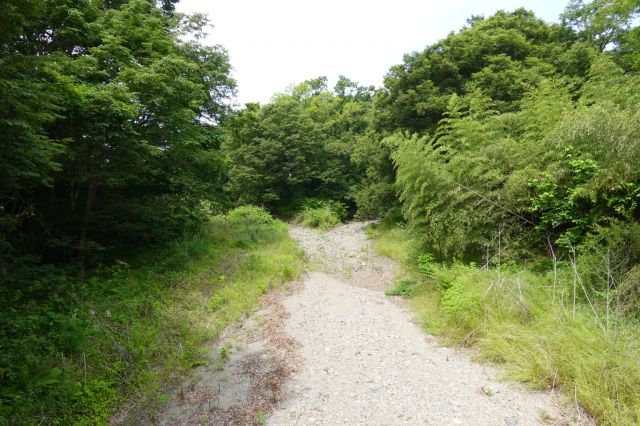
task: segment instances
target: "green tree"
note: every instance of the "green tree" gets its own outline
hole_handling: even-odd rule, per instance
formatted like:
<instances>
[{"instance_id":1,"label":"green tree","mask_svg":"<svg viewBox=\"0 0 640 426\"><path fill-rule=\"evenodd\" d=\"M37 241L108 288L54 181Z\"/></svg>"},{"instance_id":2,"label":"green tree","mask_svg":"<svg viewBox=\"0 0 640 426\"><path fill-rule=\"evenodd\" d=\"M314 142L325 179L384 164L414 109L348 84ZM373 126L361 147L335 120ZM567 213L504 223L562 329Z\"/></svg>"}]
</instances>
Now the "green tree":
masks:
<instances>
[{"instance_id":1,"label":"green tree","mask_svg":"<svg viewBox=\"0 0 640 426\"><path fill-rule=\"evenodd\" d=\"M233 197L240 203L254 203L274 209L279 205L285 206L304 194L306 187L310 189L320 184L320 171L316 165L319 160L321 147L314 132L313 122L304 112L299 102L289 96L279 96L270 104L262 108L255 105L240 113L235 121L227 149L230 155L230 181L228 187Z\"/></svg>"},{"instance_id":2,"label":"green tree","mask_svg":"<svg viewBox=\"0 0 640 426\"><path fill-rule=\"evenodd\" d=\"M352 162L352 156L359 140L370 128L370 112L374 89L362 87L344 77L339 78L333 93L327 89L327 78L321 77L294 85L287 93L277 94L271 103L263 106L251 104L237 113L230 127L230 133L225 149L229 157L229 181L227 188L233 198L239 203L252 203L262 205L280 213L290 214L299 209L307 198L318 198L355 204L353 190L360 180L366 166Z\"/></svg>"},{"instance_id":3,"label":"green tree","mask_svg":"<svg viewBox=\"0 0 640 426\"><path fill-rule=\"evenodd\" d=\"M76 257L83 263L86 254L96 248L106 249L159 241L175 236L197 221L202 200L218 202L221 192L222 158L218 152L220 136L215 126L227 113L225 101L233 92L234 82L230 79L227 53L220 46L207 47L189 39L188 35L200 36L208 23L200 16L189 17L173 13L167 1L163 9L146 0L110 2L48 0L37 5L19 2L8 10L14 24L3 27L1 48L6 54L0 62L0 90L5 101L0 109L0 122L3 132L1 184L3 252L6 263L8 250L13 250L15 254L36 252L58 260Z\"/></svg>"},{"instance_id":4,"label":"green tree","mask_svg":"<svg viewBox=\"0 0 640 426\"><path fill-rule=\"evenodd\" d=\"M592 44L602 52L609 48L618 48L622 44L632 28L634 20L640 12L640 3L634 0L593 0L589 2L582 0L571 0L561 16L563 24L576 33L579 39Z\"/></svg>"},{"instance_id":5,"label":"green tree","mask_svg":"<svg viewBox=\"0 0 640 426\"><path fill-rule=\"evenodd\" d=\"M469 20L469 26L420 52L405 55L403 63L392 67L384 79L384 87L376 97L376 113L375 124L379 130L395 131L399 129L415 132L433 131L447 108L449 98L453 94L461 95L477 87L485 89L498 100L517 100L522 94L523 85L530 85L543 76L553 71L552 58L563 50L559 38L558 29L536 18L534 14L523 9L519 9L511 13L500 11L490 18ZM469 86L468 82L475 77L477 84Z\"/></svg>"}]
</instances>

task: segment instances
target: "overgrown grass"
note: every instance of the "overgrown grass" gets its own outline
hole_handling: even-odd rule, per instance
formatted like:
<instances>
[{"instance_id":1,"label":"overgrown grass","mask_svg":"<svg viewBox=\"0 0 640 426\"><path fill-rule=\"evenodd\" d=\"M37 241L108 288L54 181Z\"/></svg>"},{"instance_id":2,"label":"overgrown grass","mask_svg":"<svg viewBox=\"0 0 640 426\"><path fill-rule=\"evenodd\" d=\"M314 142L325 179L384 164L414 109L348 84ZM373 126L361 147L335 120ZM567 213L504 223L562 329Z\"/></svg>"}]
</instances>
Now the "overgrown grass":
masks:
<instances>
[{"instance_id":1,"label":"overgrown grass","mask_svg":"<svg viewBox=\"0 0 640 426\"><path fill-rule=\"evenodd\" d=\"M304 208L296 217L296 222L308 227L314 228L327 229L336 226L340 221L336 214L327 206L316 208Z\"/></svg>"},{"instance_id":2,"label":"overgrown grass","mask_svg":"<svg viewBox=\"0 0 640 426\"><path fill-rule=\"evenodd\" d=\"M159 395L169 381L204 362L204 343L215 338L226 325L236 320L258 304L260 295L297 277L302 271L301 251L288 236L286 224L275 220L257 208L243 207L224 217L215 217L197 234L162 249L147 253L130 263L120 262L112 267L96 271L82 285L73 271L65 268L28 265L5 279L1 288L0 335L0 424L105 424L120 404L130 398Z\"/></svg>"},{"instance_id":3,"label":"overgrown grass","mask_svg":"<svg viewBox=\"0 0 640 426\"><path fill-rule=\"evenodd\" d=\"M315 228L326 229L331 228L346 220L348 216L347 208L343 203L336 201L330 201L314 199L310 199L303 203L302 208L295 218L296 222L308 227Z\"/></svg>"},{"instance_id":4,"label":"overgrown grass","mask_svg":"<svg viewBox=\"0 0 640 426\"><path fill-rule=\"evenodd\" d=\"M395 226L387 225L381 225L379 226L370 226L365 231L368 237L372 239L375 250L380 254L388 257L398 262L399 266L409 270L416 269L411 272L418 272L414 264L410 260L411 254L416 252L417 248L415 243L406 229Z\"/></svg>"},{"instance_id":5,"label":"overgrown grass","mask_svg":"<svg viewBox=\"0 0 640 426\"><path fill-rule=\"evenodd\" d=\"M471 265L420 265L426 261L417 255L416 244L407 230L395 228L379 227L369 231L377 251L405 264L393 293L410 297L412 305L426 330L441 337L449 344L472 345L478 347L480 359L504 364L508 378L525 382L533 388L542 389L554 387L563 389L571 399L575 399L603 424L624 425L640 423L640 342L637 322L629 318L608 316L592 295L593 308L581 297L573 308L573 272L568 265L560 265L556 280L551 272L536 273L512 265L505 270L484 270Z\"/></svg>"}]
</instances>

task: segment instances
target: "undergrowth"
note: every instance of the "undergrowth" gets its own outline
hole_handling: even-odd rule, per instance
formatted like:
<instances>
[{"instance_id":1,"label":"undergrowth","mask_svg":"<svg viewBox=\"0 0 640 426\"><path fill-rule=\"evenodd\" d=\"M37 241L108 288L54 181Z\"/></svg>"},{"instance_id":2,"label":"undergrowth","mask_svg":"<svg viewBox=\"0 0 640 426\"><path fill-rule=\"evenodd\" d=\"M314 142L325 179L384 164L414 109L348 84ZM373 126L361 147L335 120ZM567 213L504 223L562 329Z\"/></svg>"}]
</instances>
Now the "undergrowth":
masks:
<instances>
[{"instance_id":1,"label":"undergrowth","mask_svg":"<svg viewBox=\"0 0 640 426\"><path fill-rule=\"evenodd\" d=\"M112 266L96 270L82 283L73 268L38 264L28 260L10 276L3 277L0 297L0 424L105 424L123 402L160 394L169 381L184 374L191 368L205 362L204 344L217 336L226 325L236 320L258 304L260 295L298 276L302 270L301 252L287 234L287 226L256 207L241 207L224 216L213 217L200 232L164 248L141 255L129 263L121 261Z\"/></svg>"},{"instance_id":2,"label":"undergrowth","mask_svg":"<svg viewBox=\"0 0 640 426\"><path fill-rule=\"evenodd\" d=\"M640 423L640 344L637 319L608 314L595 293L589 299L579 296L574 309L573 300L573 272L568 264L559 263L555 281L552 271L531 271L515 265L500 269L481 269L475 266L456 263L449 265L437 264L427 256L420 256L419 245L408 230L395 227L372 227L368 231L377 251L398 261L401 265L396 287L388 293L408 297L426 331L440 336L447 344L475 346L479 349L479 359L503 364L508 378L521 381L536 389L561 388L572 401L577 402L603 424L624 425Z\"/></svg>"},{"instance_id":3,"label":"undergrowth","mask_svg":"<svg viewBox=\"0 0 640 426\"><path fill-rule=\"evenodd\" d=\"M295 217L296 222L308 227L315 228L326 229L331 228L346 220L348 215L346 207L343 203L334 201L327 201L311 199L305 204L300 212Z\"/></svg>"}]
</instances>

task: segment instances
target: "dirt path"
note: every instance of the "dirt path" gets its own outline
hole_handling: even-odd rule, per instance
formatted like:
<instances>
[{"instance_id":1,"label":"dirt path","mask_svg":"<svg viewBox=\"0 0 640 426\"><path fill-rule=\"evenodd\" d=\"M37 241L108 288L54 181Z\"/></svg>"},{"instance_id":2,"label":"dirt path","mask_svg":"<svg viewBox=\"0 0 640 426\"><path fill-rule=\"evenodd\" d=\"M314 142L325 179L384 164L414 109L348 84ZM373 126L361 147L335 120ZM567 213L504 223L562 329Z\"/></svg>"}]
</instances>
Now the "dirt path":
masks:
<instances>
[{"instance_id":1,"label":"dirt path","mask_svg":"<svg viewBox=\"0 0 640 426\"><path fill-rule=\"evenodd\" d=\"M200 425L380 425L521 425L584 423L564 409L550 393L528 392L515 384L498 381L499 370L472 362L464 351L441 347L414 323L410 314L399 299L385 296L383 291L393 284L395 264L387 258L376 255L365 235L366 223L350 223L325 232L290 226L290 234L304 250L312 272L287 289L269 293L263 301L264 308L237 325L229 327L209 351L208 362L169 392L167 400L142 407L129 407L112 419L112 424Z\"/></svg>"},{"instance_id":2,"label":"dirt path","mask_svg":"<svg viewBox=\"0 0 640 426\"><path fill-rule=\"evenodd\" d=\"M285 402L267 418L267 425L343 424L382 425L408 424L415 425L522 425L579 423L560 408L557 400L548 393L526 391L517 385L496 380L498 370L469 361L468 355L456 350L439 346L413 322L407 310L384 295L382 290L392 285L393 265L388 259L375 255L364 233L365 223L351 223L324 233L292 226L291 233L320 272L312 272L305 277L301 291L285 299L283 304L290 314L282 329L300 344L299 352L302 368L286 385Z\"/></svg>"}]
</instances>

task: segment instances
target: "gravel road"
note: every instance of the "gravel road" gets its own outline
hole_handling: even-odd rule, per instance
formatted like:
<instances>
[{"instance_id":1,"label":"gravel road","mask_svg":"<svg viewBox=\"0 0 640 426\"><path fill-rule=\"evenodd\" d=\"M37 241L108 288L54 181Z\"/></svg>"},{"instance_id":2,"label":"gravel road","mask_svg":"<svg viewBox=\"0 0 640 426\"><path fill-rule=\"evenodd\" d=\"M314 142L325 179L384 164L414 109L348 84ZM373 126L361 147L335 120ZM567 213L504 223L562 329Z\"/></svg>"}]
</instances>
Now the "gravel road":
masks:
<instances>
[{"instance_id":1,"label":"gravel road","mask_svg":"<svg viewBox=\"0 0 640 426\"><path fill-rule=\"evenodd\" d=\"M580 419L561 406L558 397L548 393L527 391L518 385L497 380L500 370L472 362L464 351L439 346L432 337L424 333L412 320L411 314L399 303L384 295L383 290L392 284L394 265L389 259L375 255L364 233L365 223L352 223L324 232L291 226L291 235L298 242L317 271L306 275L301 290L285 299L282 303L289 313L281 329L298 342L302 368L285 386L286 400L267 419L267 425L425 425L504 425L581 424Z\"/></svg>"}]
</instances>

